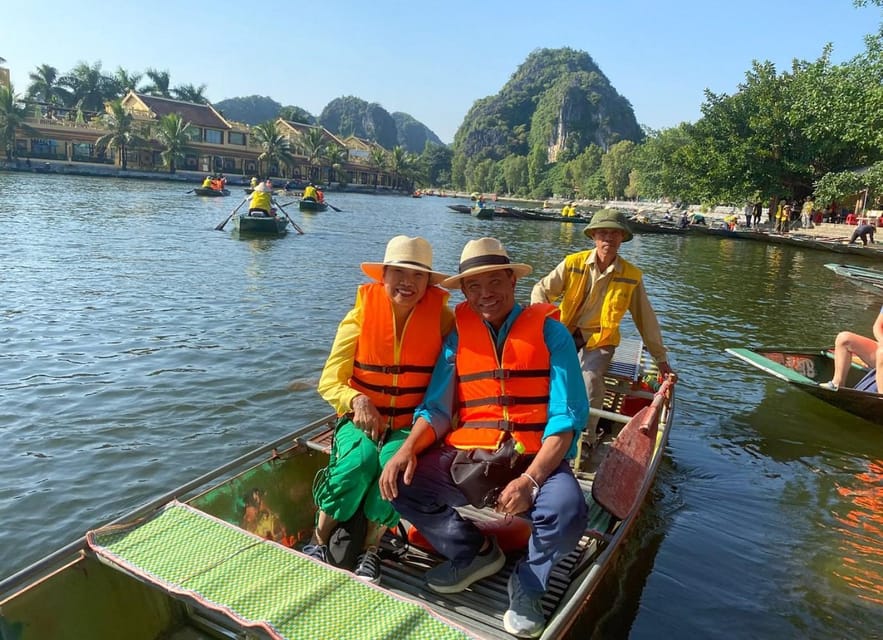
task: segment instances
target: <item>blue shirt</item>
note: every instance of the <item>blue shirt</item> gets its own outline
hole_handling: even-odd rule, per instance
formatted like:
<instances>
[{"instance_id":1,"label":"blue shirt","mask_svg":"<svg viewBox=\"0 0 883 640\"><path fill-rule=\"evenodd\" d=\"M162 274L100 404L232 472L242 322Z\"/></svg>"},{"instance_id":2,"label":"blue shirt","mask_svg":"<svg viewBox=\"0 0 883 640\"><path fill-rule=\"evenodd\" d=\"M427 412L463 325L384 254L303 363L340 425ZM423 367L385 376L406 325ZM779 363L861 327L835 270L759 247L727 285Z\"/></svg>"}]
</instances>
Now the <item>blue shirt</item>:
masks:
<instances>
[{"instance_id":1,"label":"blue shirt","mask_svg":"<svg viewBox=\"0 0 883 640\"><path fill-rule=\"evenodd\" d=\"M543 324L543 338L550 355L550 367L548 421L542 438L569 431L574 432L574 438L566 457L575 457L578 438L588 420L589 406L586 390L573 340L564 325L548 317ZM422 417L431 424L438 440L443 439L450 429L455 401L455 357L458 346L458 337L456 327L445 340L423 400L415 412L415 418ZM517 303L497 333L486 321L485 325L494 338L499 353L515 320L524 308Z\"/></svg>"}]
</instances>

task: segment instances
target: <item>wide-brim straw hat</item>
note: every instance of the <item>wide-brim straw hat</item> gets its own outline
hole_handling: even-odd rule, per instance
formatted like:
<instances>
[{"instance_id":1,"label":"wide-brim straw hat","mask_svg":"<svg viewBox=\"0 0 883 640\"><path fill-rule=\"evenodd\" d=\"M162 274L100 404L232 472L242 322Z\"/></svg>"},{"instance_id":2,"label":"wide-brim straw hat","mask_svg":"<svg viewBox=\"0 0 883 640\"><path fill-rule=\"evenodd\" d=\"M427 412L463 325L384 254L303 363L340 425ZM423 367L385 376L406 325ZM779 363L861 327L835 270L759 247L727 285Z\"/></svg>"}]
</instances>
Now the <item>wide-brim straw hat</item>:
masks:
<instances>
[{"instance_id":1,"label":"wide-brim straw hat","mask_svg":"<svg viewBox=\"0 0 883 640\"><path fill-rule=\"evenodd\" d=\"M266 193L271 193L272 191L273 190L264 183L261 183L254 187L253 191L261 192Z\"/></svg>"},{"instance_id":2,"label":"wide-brim straw hat","mask_svg":"<svg viewBox=\"0 0 883 640\"><path fill-rule=\"evenodd\" d=\"M511 269L517 278L530 274L533 270L530 265L523 263L512 263L503 245L495 238L484 237L476 240L470 240L465 246L461 254L458 274L450 277L441 283L443 287L451 289L459 287L463 278L497 270Z\"/></svg>"},{"instance_id":3,"label":"wide-brim straw hat","mask_svg":"<svg viewBox=\"0 0 883 640\"><path fill-rule=\"evenodd\" d=\"M613 209L602 209L594 213L590 223L584 228L584 234L589 237L592 237L592 232L599 229L617 229L624 232L623 242L627 242L633 239L633 234L627 223L626 217L623 212Z\"/></svg>"},{"instance_id":4,"label":"wide-brim straw hat","mask_svg":"<svg viewBox=\"0 0 883 640\"><path fill-rule=\"evenodd\" d=\"M391 266L429 273L430 277L430 283L434 285L440 283L448 277L448 275L432 270L433 252L430 243L422 237L409 237L402 234L391 239L387 244L383 262L365 262L361 264L362 271L368 276L378 282L382 281L384 267Z\"/></svg>"}]
</instances>

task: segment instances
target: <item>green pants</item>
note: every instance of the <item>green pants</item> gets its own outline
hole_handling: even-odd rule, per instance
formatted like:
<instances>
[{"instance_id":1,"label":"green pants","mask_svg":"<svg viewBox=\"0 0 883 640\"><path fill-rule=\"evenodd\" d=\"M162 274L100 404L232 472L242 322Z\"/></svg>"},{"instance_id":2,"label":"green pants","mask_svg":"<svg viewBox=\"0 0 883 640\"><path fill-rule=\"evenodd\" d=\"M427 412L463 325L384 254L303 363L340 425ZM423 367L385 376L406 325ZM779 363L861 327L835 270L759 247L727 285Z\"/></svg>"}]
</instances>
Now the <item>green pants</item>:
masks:
<instances>
[{"instance_id":1,"label":"green pants","mask_svg":"<svg viewBox=\"0 0 883 640\"><path fill-rule=\"evenodd\" d=\"M337 426L329 465L322 479L314 489L314 499L317 506L330 517L338 521L345 521L353 516L364 500L364 513L368 520L389 527L395 527L399 521L399 515L388 502L380 496L378 480L382 468L397 451L410 433L410 429L402 429L390 432L382 448L378 451L377 444L349 420L344 420Z\"/></svg>"}]
</instances>

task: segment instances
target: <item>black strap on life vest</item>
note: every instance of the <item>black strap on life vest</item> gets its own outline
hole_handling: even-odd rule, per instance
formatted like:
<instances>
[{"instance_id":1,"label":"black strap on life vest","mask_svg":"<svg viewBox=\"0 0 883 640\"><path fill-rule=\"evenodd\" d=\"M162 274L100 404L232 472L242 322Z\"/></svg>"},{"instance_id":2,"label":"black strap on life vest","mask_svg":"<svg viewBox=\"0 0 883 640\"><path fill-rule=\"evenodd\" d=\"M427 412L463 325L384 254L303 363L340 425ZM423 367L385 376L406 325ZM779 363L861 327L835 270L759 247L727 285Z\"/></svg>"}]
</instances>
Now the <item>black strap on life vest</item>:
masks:
<instances>
[{"instance_id":1,"label":"black strap on life vest","mask_svg":"<svg viewBox=\"0 0 883 640\"><path fill-rule=\"evenodd\" d=\"M432 373L434 366L404 365L375 365L363 363L354 360L354 367L370 372L388 374L417 373Z\"/></svg>"},{"instance_id":2,"label":"black strap on life vest","mask_svg":"<svg viewBox=\"0 0 883 640\"><path fill-rule=\"evenodd\" d=\"M473 374L457 375L458 382L467 382L486 379L504 380L512 378L543 377L549 376L549 369L532 370L528 369L524 370L498 369L494 369L489 371L472 373Z\"/></svg>"},{"instance_id":3,"label":"black strap on life vest","mask_svg":"<svg viewBox=\"0 0 883 640\"><path fill-rule=\"evenodd\" d=\"M459 428L490 428L508 432L517 431L544 431L546 427L546 423L519 423L507 420L501 420L497 421L467 421L459 424Z\"/></svg>"},{"instance_id":4,"label":"black strap on life vest","mask_svg":"<svg viewBox=\"0 0 883 640\"><path fill-rule=\"evenodd\" d=\"M390 396L396 396L417 393L425 393L426 389L426 386L413 387L402 387L379 385L365 382L357 377L353 376L352 381L367 389Z\"/></svg>"},{"instance_id":5,"label":"black strap on life vest","mask_svg":"<svg viewBox=\"0 0 883 640\"><path fill-rule=\"evenodd\" d=\"M473 399L460 403L460 407L472 407L490 405L507 407L508 406L531 404L547 404L549 400L549 395L539 396L518 396L505 395L490 397Z\"/></svg>"}]
</instances>

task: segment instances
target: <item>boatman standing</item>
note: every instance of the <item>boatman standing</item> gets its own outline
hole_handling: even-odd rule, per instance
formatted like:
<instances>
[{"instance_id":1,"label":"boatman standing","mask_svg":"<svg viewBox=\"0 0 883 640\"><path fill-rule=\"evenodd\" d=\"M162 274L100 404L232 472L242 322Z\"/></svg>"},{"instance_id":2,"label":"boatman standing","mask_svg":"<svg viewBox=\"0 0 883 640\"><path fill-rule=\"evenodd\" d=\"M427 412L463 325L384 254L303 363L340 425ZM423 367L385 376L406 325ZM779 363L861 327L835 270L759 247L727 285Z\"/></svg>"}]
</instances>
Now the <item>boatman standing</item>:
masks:
<instances>
[{"instance_id":1,"label":"boatman standing","mask_svg":"<svg viewBox=\"0 0 883 640\"><path fill-rule=\"evenodd\" d=\"M620 339L619 327L625 312L629 312L648 350L658 365L660 377L672 372L658 322L644 287L641 270L617 254L620 246L634 237L622 212L603 208L595 214L583 233L594 241L595 248L568 255L550 273L535 284L531 294L531 303L560 301L561 321L573 335L591 407L601 410L606 390L604 379ZM590 446L597 442L599 415L590 415L590 427L586 432Z\"/></svg>"}]
</instances>

